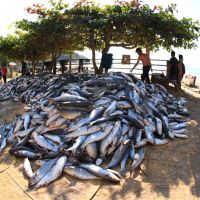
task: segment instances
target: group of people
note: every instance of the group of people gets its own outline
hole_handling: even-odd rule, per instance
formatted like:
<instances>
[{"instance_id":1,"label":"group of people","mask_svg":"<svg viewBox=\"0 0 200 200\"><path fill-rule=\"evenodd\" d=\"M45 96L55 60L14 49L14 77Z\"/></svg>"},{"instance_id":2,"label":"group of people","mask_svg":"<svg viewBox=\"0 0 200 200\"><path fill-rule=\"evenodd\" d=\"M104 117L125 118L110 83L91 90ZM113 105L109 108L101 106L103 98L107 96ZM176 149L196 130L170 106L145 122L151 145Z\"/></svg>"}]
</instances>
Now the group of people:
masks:
<instances>
[{"instance_id":1,"label":"group of people","mask_svg":"<svg viewBox=\"0 0 200 200\"><path fill-rule=\"evenodd\" d=\"M173 50L171 53L171 58L168 62L167 60L167 77L169 81L169 82L173 83L175 87L177 90L181 89L181 82L185 73L185 66L183 62L183 55L179 55L179 60L176 58L175 53Z\"/></svg>"},{"instance_id":2,"label":"group of people","mask_svg":"<svg viewBox=\"0 0 200 200\"><path fill-rule=\"evenodd\" d=\"M171 57L169 61L167 61L167 78L169 82L173 83L175 87L177 90L181 89L181 82L183 77L185 73L185 66L183 62L183 56L181 55L179 55L179 60L175 57L175 53L173 50L171 53ZM143 53L140 47L135 50L138 55L138 59L134 66L133 67L130 72L134 71L133 70L139 63L141 61L143 65L143 72L141 76L141 79L142 81L147 83L148 85L150 82L149 73L150 69L152 72L152 67L149 53L148 49L146 49L146 53ZM1 64L3 65L0 68L0 81L3 77L4 84L5 82L6 84L7 68L5 64ZM30 75L30 69L28 65L27 67L27 63L22 61L22 76L25 75ZM78 73L84 70L83 65L83 61L81 58L79 61Z\"/></svg>"},{"instance_id":3,"label":"group of people","mask_svg":"<svg viewBox=\"0 0 200 200\"><path fill-rule=\"evenodd\" d=\"M175 57L175 53L173 50L171 53L171 57L169 61L167 61L167 78L168 82L172 82L177 90L181 89L181 82L183 77L185 73L185 66L183 62L183 55L179 55L179 60ZM133 70L139 63L141 61L143 65L143 72L141 76L141 79L142 81L147 83L148 85L150 82L149 75L149 71L152 70L152 67L149 53L148 49L146 49L146 53L143 53L141 49L142 48L138 48L137 47L136 52L139 56L137 61L133 67L130 72L134 71Z\"/></svg>"},{"instance_id":4,"label":"group of people","mask_svg":"<svg viewBox=\"0 0 200 200\"><path fill-rule=\"evenodd\" d=\"M6 83L7 81L7 67L6 63L2 63L0 67L0 83L3 78L3 82ZM26 62L22 62L22 76L30 76L30 67L29 64L28 66Z\"/></svg>"},{"instance_id":5,"label":"group of people","mask_svg":"<svg viewBox=\"0 0 200 200\"><path fill-rule=\"evenodd\" d=\"M7 68L5 64L2 64L2 66L0 66L0 80L3 78L4 83L8 82L7 81Z\"/></svg>"}]
</instances>

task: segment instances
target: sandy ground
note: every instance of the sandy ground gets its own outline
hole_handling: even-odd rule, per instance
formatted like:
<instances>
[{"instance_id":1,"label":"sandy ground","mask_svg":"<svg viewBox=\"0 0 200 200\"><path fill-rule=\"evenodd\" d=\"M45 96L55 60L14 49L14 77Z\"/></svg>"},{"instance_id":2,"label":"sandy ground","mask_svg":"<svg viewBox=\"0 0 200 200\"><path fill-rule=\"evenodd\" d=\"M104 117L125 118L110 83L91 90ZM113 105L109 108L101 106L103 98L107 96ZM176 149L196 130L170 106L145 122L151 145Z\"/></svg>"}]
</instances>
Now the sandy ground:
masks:
<instances>
[{"instance_id":1,"label":"sandy ground","mask_svg":"<svg viewBox=\"0 0 200 200\"><path fill-rule=\"evenodd\" d=\"M188 101L187 106L192 115L188 128L189 140L177 139L166 145L159 147L147 146L145 158L140 171L136 171L133 178L128 177L121 182L120 184L116 185L103 181L84 181L65 175L64 175L58 180L46 187L41 188L35 191L29 191L27 185L28 181L23 172L21 159L17 159L8 153L8 147L0 157L0 200L27 200L31 199L44 200L52 199L63 200L101 200L114 200L123 199L130 200L139 199L146 200L153 199L160 200L164 199L181 200L195 200L200 199L200 135L200 112L199 108L200 104L200 94L193 92L189 87L183 87L184 90L181 92L181 96L186 97ZM0 103L0 124L4 122L12 122L14 119L16 114L23 112L23 105L19 103L13 103L9 101Z\"/></svg>"}]
</instances>

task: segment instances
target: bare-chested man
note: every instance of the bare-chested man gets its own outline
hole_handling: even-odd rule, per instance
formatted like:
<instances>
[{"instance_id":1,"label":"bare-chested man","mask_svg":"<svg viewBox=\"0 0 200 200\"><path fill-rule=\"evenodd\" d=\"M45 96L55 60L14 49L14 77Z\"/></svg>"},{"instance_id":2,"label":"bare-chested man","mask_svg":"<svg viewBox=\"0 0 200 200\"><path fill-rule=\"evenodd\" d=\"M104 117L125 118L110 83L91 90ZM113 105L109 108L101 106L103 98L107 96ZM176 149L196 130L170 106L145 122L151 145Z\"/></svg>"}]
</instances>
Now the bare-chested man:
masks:
<instances>
[{"instance_id":1,"label":"bare-chested man","mask_svg":"<svg viewBox=\"0 0 200 200\"><path fill-rule=\"evenodd\" d=\"M149 74L150 68L152 71L151 63L149 55L149 51L147 50L146 49L146 53L142 53L142 52L141 48L137 48L136 51L136 52L139 56L137 61L133 67L130 72L134 71L133 70L139 63L141 61L143 65L143 72L141 76L142 81L147 81L145 82L149 84L150 83Z\"/></svg>"}]
</instances>

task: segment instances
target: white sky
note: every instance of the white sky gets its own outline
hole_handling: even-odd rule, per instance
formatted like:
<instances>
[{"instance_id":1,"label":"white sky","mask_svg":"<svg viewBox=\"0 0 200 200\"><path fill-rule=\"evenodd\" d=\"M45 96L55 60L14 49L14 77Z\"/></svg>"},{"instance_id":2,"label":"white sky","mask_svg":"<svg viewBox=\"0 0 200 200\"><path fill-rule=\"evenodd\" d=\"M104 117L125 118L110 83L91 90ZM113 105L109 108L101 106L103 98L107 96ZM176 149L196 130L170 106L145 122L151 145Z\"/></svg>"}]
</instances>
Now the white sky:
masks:
<instances>
[{"instance_id":1,"label":"white sky","mask_svg":"<svg viewBox=\"0 0 200 200\"><path fill-rule=\"evenodd\" d=\"M48 2L48 0L1 0L0 13L0 35L4 36L10 32L11 32L11 26L16 20L20 20L24 18L29 19L33 19L34 15L28 14L25 10L26 7L30 6L35 3L44 4L45 6ZM154 5L163 5L164 7L172 3L176 3L178 12L177 16L182 18L183 17L191 18L194 20L200 20L200 0L143 0L142 2L152 5L152 9ZM200 55L200 42L198 42L198 48L194 50L175 49L176 53L184 55L184 59L186 66L194 67L198 68L200 75L200 63L198 58ZM122 54L131 54L131 58L138 58L134 50L130 51L120 48L114 49L114 52L112 48L109 52L114 54L114 58L121 58ZM152 54L151 58L169 59L170 53L162 50ZM72 3L74 0L64 0L65 3ZM112 0L108 0L105 2L109 3L113 2ZM100 0L96 0L97 3L104 2ZM91 53L90 55L86 55L91 58ZM90 52L84 52L87 54Z\"/></svg>"}]
</instances>

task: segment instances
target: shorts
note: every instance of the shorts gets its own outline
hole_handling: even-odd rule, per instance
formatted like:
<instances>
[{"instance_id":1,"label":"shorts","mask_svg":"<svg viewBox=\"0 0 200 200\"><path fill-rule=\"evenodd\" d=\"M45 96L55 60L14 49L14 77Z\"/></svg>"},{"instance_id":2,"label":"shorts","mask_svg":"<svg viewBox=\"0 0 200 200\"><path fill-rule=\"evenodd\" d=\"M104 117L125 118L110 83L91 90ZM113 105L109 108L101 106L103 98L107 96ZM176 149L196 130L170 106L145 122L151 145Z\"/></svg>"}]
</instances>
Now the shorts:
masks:
<instances>
[{"instance_id":1,"label":"shorts","mask_svg":"<svg viewBox=\"0 0 200 200\"><path fill-rule=\"evenodd\" d=\"M178 82L178 77L174 75L172 75L168 77L169 81L174 84L177 84Z\"/></svg>"}]
</instances>

